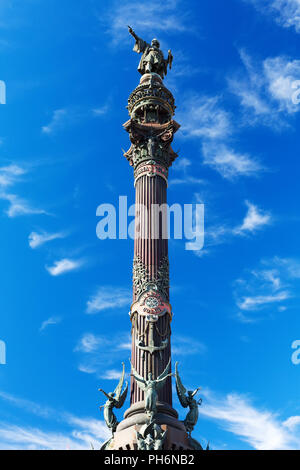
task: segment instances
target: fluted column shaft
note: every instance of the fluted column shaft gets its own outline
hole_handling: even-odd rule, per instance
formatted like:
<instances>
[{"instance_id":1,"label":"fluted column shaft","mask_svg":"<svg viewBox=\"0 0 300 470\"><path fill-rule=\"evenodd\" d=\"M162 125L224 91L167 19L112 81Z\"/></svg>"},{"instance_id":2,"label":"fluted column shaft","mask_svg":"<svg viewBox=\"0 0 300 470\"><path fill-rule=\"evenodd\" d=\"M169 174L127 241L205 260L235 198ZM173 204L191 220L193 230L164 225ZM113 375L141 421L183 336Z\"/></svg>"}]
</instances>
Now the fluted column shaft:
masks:
<instances>
[{"instance_id":1,"label":"fluted column shaft","mask_svg":"<svg viewBox=\"0 0 300 470\"><path fill-rule=\"evenodd\" d=\"M164 227L166 227L166 217L165 213L161 213L159 217L159 227L156 226L157 219L152 210L152 206L166 204L167 200L167 182L161 177L144 175L139 178L136 183L136 228L134 250L135 259L139 259L144 265L149 274L149 280L155 280L159 275L159 270L162 263L166 262L168 255L168 239L163 239L164 231ZM137 338L144 338L145 344L149 344L150 326L145 317L137 316L133 323L132 336L132 362L134 367L141 376L147 377L149 372L152 372L154 377L158 377L165 369L171 357L170 336L170 316L166 314L158 319L154 326L154 343L157 345L161 344L163 338L168 340L168 345L164 350L151 354L147 351L143 351L137 347ZM172 405L172 399L171 380L169 377L165 386L159 391L158 400ZM132 377L131 384L131 405L144 399L144 393L138 386L135 380ZM134 289L133 300L136 301L138 296ZM169 301L169 288L167 294L166 301ZM159 237L155 239L157 232Z\"/></svg>"}]
</instances>

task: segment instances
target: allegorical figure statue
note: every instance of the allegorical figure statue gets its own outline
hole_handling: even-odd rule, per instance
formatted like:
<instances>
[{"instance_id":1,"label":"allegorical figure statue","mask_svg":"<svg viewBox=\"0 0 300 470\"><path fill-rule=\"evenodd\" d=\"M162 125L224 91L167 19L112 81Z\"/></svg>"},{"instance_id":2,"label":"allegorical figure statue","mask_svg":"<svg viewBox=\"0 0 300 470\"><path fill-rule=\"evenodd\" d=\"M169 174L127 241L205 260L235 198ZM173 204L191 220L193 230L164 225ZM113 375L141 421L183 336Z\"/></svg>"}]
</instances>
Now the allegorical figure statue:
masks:
<instances>
[{"instance_id":1,"label":"allegorical figure statue","mask_svg":"<svg viewBox=\"0 0 300 470\"><path fill-rule=\"evenodd\" d=\"M113 411L114 408L120 409L123 405L126 399L128 389L128 385L127 381L125 387L122 393L124 381L125 373L125 364L123 363L123 369L121 377L119 383L114 392L107 393L103 390L99 389L108 399L105 404L99 408L104 408L104 417L107 427L114 433L116 430L118 423L117 419Z\"/></svg>"},{"instance_id":2,"label":"allegorical figure statue","mask_svg":"<svg viewBox=\"0 0 300 470\"><path fill-rule=\"evenodd\" d=\"M134 38L136 42L135 43L133 50L138 53L143 53L138 67L138 71L142 74L149 73L155 73L159 74L163 78L167 74L167 70L168 64L171 70L173 59L170 49L168 52L168 58L164 60L164 55L160 48L160 44L157 39L153 39L150 44L138 37L131 27L128 25L129 32Z\"/></svg>"},{"instance_id":3,"label":"allegorical figure statue","mask_svg":"<svg viewBox=\"0 0 300 470\"><path fill-rule=\"evenodd\" d=\"M167 378L173 374L168 373L170 366L170 359L169 362L162 374L156 379L153 379L152 373L148 373L148 379L145 379L137 373L137 372L132 365L132 374L136 381L138 385L145 393L145 410L148 417L151 423L157 411L157 403L158 391L163 387L165 383Z\"/></svg>"},{"instance_id":4,"label":"allegorical figure statue","mask_svg":"<svg viewBox=\"0 0 300 470\"><path fill-rule=\"evenodd\" d=\"M176 362L175 369L176 388L178 397L182 406L185 408L189 407L190 409L184 421L184 424L188 433L191 433L197 423L199 414L198 407L202 403L202 399L198 400L198 401L194 399L195 396L200 389L199 387L194 391L187 391L183 385L181 381L180 377L178 373L178 362Z\"/></svg>"}]
</instances>

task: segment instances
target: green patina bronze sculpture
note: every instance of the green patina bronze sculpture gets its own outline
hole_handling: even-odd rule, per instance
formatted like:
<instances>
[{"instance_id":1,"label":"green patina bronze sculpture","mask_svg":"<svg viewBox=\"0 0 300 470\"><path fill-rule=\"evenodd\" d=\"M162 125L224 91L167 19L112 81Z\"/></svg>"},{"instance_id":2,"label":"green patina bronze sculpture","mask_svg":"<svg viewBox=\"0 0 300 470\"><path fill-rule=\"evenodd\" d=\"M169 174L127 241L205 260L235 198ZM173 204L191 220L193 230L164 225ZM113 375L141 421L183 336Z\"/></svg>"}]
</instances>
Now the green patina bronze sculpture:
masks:
<instances>
[{"instance_id":1,"label":"green patina bronze sculpture","mask_svg":"<svg viewBox=\"0 0 300 470\"><path fill-rule=\"evenodd\" d=\"M125 387L122 393L124 381L125 373L125 365L126 364L122 363L123 369L121 377L117 387L114 392L107 393L103 390L99 389L108 399L105 404L99 407L104 409L104 417L107 427L114 433L116 430L118 423L117 419L113 411L114 408L120 409L123 405L126 399L128 389L128 385L127 381Z\"/></svg>"},{"instance_id":2,"label":"green patina bronze sculpture","mask_svg":"<svg viewBox=\"0 0 300 470\"><path fill-rule=\"evenodd\" d=\"M199 414L198 407L202 403L202 399L195 401L194 397L201 388L197 388L196 390L187 392L186 388L182 384L178 371L178 361L175 365L175 370L176 388L178 397L182 406L185 408L189 407L190 409L184 421L184 424L188 433L191 434L194 428L197 423Z\"/></svg>"},{"instance_id":3,"label":"green patina bronze sculpture","mask_svg":"<svg viewBox=\"0 0 300 470\"><path fill-rule=\"evenodd\" d=\"M138 37L131 27L128 25L129 32L134 38L136 42L133 50L138 53L143 53L138 67L138 70L142 75L146 73L156 73L163 78L167 74L167 70L168 64L171 70L173 59L170 49L168 52L168 58L164 59L163 53L160 48L160 44L157 39L153 39L150 44Z\"/></svg>"},{"instance_id":4,"label":"green patina bronze sculpture","mask_svg":"<svg viewBox=\"0 0 300 470\"><path fill-rule=\"evenodd\" d=\"M136 431L138 450L162 450L166 437L167 431L163 432L161 427L157 423L153 422L143 426L140 431Z\"/></svg>"},{"instance_id":5,"label":"green patina bronze sculpture","mask_svg":"<svg viewBox=\"0 0 300 470\"><path fill-rule=\"evenodd\" d=\"M132 374L141 390L145 391L145 409L146 413L149 418L150 423L152 422L154 417L157 412L157 401L158 391L163 387L165 383L167 378L173 374L168 373L170 366L171 359L163 372L157 379L153 379L152 373L150 372L147 380L140 376L131 364L132 368Z\"/></svg>"}]
</instances>

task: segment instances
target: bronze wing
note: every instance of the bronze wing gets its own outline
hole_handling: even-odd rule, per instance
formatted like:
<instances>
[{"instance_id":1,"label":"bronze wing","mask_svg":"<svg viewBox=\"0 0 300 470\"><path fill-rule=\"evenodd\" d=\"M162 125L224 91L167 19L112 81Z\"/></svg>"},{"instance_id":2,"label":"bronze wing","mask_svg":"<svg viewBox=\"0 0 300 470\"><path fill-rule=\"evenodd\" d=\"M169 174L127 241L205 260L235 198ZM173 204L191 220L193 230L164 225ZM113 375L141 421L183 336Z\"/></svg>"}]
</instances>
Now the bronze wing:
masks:
<instances>
[{"instance_id":1,"label":"bronze wing","mask_svg":"<svg viewBox=\"0 0 300 470\"><path fill-rule=\"evenodd\" d=\"M176 362L175 366L175 370L176 388L178 397L182 406L185 408L188 406L188 402L186 396L186 390L181 381L178 371L178 362Z\"/></svg>"},{"instance_id":2,"label":"bronze wing","mask_svg":"<svg viewBox=\"0 0 300 470\"><path fill-rule=\"evenodd\" d=\"M173 59L174 59L172 54L170 49L168 52L168 57L167 61L169 65L170 70L172 69Z\"/></svg>"},{"instance_id":3,"label":"bronze wing","mask_svg":"<svg viewBox=\"0 0 300 470\"><path fill-rule=\"evenodd\" d=\"M126 386L125 386L124 390L120 396L116 405L114 406L118 409L122 408L123 405L126 399L127 394L128 390L128 382L126 382Z\"/></svg>"},{"instance_id":4,"label":"bronze wing","mask_svg":"<svg viewBox=\"0 0 300 470\"><path fill-rule=\"evenodd\" d=\"M157 390L159 390L164 386L165 382L163 379L164 379L169 375L169 371L171 362L171 359L169 359L169 361L164 371L163 372L157 379L159 382L157 384Z\"/></svg>"},{"instance_id":5,"label":"bronze wing","mask_svg":"<svg viewBox=\"0 0 300 470\"><path fill-rule=\"evenodd\" d=\"M138 373L135 369L130 361L131 366L132 370L132 374L141 390L145 391L146 390L145 379L141 376Z\"/></svg>"},{"instance_id":6,"label":"bronze wing","mask_svg":"<svg viewBox=\"0 0 300 470\"><path fill-rule=\"evenodd\" d=\"M123 367L122 375L121 376L118 384L114 392L115 396L115 400L118 401L119 401L120 396L122 391L124 381L125 373L125 365L126 364L122 363Z\"/></svg>"}]
</instances>

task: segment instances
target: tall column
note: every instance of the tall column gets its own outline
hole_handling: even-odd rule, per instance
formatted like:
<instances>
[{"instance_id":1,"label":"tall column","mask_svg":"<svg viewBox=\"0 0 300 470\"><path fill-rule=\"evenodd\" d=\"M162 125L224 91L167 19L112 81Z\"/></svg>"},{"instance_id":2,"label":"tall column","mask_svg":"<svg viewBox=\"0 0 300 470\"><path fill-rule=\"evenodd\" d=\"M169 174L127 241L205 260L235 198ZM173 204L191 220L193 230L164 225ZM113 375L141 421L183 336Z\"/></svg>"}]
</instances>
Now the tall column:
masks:
<instances>
[{"instance_id":1,"label":"tall column","mask_svg":"<svg viewBox=\"0 0 300 470\"><path fill-rule=\"evenodd\" d=\"M129 26L129 31L136 41L134 51L143 54L138 69L142 76L139 84L129 97L128 108L130 118L123 126L128 133L132 144L125 156L133 168L133 177L136 194L135 231L133 270L133 302L130 309L132 344L130 398L130 408L125 411L123 420L119 423L112 409L122 407L127 396L128 386L125 382L125 365L118 385L113 393L108 394L103 391L107 399L104 408L104 416L107 426L112 430L112 437L102 446L102 450L149 450L202 449L201 445L190 436L198 419L198 403L194 398L198 390L187 392L181 381L177 365L174 370L177 394L182 406L188 409L185 421L178 420L178 414L172 406L171 359L171 334L172 310L169 297L169 281L167 188L169 168L177 156L171 146L174 135L180 126L173 118L175 110L174 98L169 90L163 85L163 78L167 72L167 64L171 69L173 57L170 50L165 60L158 41L154 38L150 45L136 35Z\"/></svg>"},{"instance_id":2,"label":"tall column","mask_svg":"<svg viewBox=\"0 0 300 470\"><path fill-rule=\"evenodd\" d=\"M134 90L129 99L128 107L131 118L124 126L129 133L132 144L130 149L125 155L134 169L134 182L136 193L136 217L133 274L133 304L131 308L132 334L132 366L145 379L151 371L153 378L159 377L171 361L171 328L172 312L169 300L169 271L167 221L167 192L168 170L176 156L170 145L179 126L172 118L174 113L174 98L167 88L165 88L159 75L151 73L143 75L140 85ZM158 393L158 400L171 406L172 402L171 378L169 377L164 386ZM144 400L144 393L132 377L131 384L131 405Z\"/></svg>"}]
</instances>

